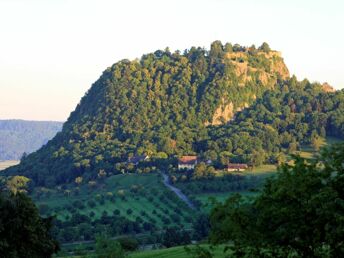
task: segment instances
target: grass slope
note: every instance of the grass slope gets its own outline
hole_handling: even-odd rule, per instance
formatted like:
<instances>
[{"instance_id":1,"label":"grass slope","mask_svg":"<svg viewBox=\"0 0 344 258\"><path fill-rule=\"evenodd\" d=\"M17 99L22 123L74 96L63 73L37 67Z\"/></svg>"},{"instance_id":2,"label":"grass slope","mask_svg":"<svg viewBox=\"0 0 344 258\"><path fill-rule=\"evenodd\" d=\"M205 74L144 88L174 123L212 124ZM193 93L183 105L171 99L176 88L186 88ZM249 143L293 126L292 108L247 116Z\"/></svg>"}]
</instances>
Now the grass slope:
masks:
<instances>
[{"instance_id":1,"label":"grass slope","mask_svg":"<svg viewBox=\"0 0 344 258\"><path fill-rule=\"evenodd\" d=\"M105 212L111 214L116 210L129 219L135 221L136 217L141 217L143 220L152 222L160 228L167 226L166 221L162 218L167 218L171 221L171 225L181 224L189 228L191 211L186 205L177 198L166 198L169 191L163 184L160 175L155 172L150 174L129 174L112 176L106 179L102 182L97 182L96 186L90 187L87 183L82 184L78 187L73 185L69 186L68 189L53 189L39 188L34 192L33 197L36 203L42 210L46 207L49 207L49 212L45 215L56 215L59 219L64 220L71 215L71 206L78 209L78 213L88 215L92 212L94 213L93 219L98 218ZM85 207L78 208L74 203L81 202ZM89 201L93 201L96 205L91 208L88 204ZM176 215L180 218L180 222L173 219ZM127 212L130 208L131 212Z\"/></svg>"},{"instance_id":2,"label":"grass slope","mask_svg":"<svg viewBox=\"0 0 344 258\"><path fill-rule=\"evenodd\" d=\"M130 255L129 254L129 258L153 258L151 257L158 258L185 258L192 257L192 255L188 254L185 250L184 246L177 246L179 247L175 247L164 249L147 251L143 251L134 253ZM223 258L227 256L223 253L224 246L218 246L216 247L215 247L212 253L214 258ZM202 247L204 247L208 248L210 246L206 245L202 245ZM192 249L192 246L188 246L191 247Z\"/></svg>"}]
</instances>

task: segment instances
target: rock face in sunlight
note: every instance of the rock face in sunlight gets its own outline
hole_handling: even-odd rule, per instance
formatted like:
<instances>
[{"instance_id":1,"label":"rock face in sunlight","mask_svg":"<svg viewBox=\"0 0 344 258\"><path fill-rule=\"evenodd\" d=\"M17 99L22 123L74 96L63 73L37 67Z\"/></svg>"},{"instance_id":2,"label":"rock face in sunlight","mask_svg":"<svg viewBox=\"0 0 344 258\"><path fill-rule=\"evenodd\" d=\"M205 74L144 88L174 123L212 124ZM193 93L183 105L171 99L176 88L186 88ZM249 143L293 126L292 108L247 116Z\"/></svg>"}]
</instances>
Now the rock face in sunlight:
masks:
<instances>
[{"instance_id":1,"label":"rock face in sunlight","mask_svg":"<svg viewBox=\"0 0 344 258\"><path fill-rule=\"evenodd\" d=\"M74 182L76 178L82 176L91 181L102 175L118 174L124 171L136 171L132 164L126 165L128 158L137 155L146 155L155 158L189 155L197 153L205 159L223 163L230 158L240 163L275 162L277 153L296 148L300 144L320 135L341 135L340 118L325 114L321 119L317 117L322 112L331 112L335 105L325 110L323 98L327 98L322 88L330 89L317 84L311 84L306 80L299 83L295 77L291 77L280 53L272 50L265 42L260 48L226 44L216 41L212 43L209 51L202 48L191 47L182 54L178 51L172 53L167 49L143 55L139 60L122 60L107 68L82 99L65 124L62 131L38 151L23 159L20 165L6 170L7 174L21 174L31 178L36 185L52 186L68 182ZM340 101L339 93L330 100L333 104Z\"/></svg>"},{"instance_id":2,"label":"rock face in sunlight","mask_svg":"<svg viewBox=\"0 0 344 258\"><path fill-rule=\"evenodd\" d=\"M326 82L322 84L322 87L325 92L335 92L336 90L330 85Z\"/></svg>"}]
</instances>

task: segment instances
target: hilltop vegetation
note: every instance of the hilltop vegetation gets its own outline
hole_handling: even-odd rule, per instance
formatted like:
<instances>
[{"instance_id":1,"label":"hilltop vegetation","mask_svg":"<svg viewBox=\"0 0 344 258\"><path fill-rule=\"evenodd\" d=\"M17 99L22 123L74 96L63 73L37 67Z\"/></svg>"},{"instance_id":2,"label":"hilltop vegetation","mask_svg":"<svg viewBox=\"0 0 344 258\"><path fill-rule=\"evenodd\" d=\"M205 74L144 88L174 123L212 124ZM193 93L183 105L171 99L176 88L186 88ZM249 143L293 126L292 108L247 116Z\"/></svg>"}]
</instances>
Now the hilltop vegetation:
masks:
<instances>
[{"instance_id":1,"label":"hilltop vegetation","mask_svg":"<svg viewBox=\"0 0 344 258\"><path fill-rule=\"evenodd\" d=\"M179 155L197 153L201 158L214 160L214 167L221 167L229 161L249 163L253 165L283 162L285 154L296 151L301 144L308 143L318 144L319 136L331 135L339 137L343 137L343 92L324 92L322 85L306 81L298 82L295 77L289 78L289 73L279 53L270 49L266 43L257 49L253 46L249 48L214 41L209 51L193 47L182 54L178 51L171 53L168 49L145 55L139 60L123 60L106 69L83 98L64 126L62 132L37 152L30 155L18 166L7 170L8 174L21 174L33 179L33 184L50 187L60 184L73 182L78 177L83 177L84 183L100 177L127 172L139 171L125 163L126 159L135 154L149 154L152 158L151 165L156 166L161 160ZM153 169L141 169L147 172Z\"/></svg>"},{"instance_id":2,"label":"hilltop vegetation","mask_svg":"<svg viewBox=\"0 0 344 258\"><path fill-rule=\"evenodd\" d=\"M62 122L35 121L13 120L0 120L0 160L20 160L24 153L28 154L33 152L37 150L44 144L45 144L56 135L56 133L62 129Z\"/></svg>"}]
</instances>

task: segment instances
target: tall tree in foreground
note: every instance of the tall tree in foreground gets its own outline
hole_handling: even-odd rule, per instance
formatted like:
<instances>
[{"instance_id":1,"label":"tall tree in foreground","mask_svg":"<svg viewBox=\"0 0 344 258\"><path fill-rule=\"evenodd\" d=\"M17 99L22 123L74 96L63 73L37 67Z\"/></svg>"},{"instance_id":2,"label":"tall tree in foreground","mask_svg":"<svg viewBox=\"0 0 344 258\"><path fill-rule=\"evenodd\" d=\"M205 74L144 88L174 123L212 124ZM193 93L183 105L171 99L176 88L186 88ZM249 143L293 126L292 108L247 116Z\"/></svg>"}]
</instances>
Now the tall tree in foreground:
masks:
<instances>
[{"instance_id":1,"label":"tall tree in foreground","mask_svg":"<svg viewBox=\"0 0 344 258\"><path fill-rule=\"evenodd\" d=\"M318 158L312 161L307 161L299 157L295 157L295 164L291 166L287 164L282 165L277 176L268 180L259 196L253 202L247 202L239 194L230 198L224 203L214 208L211 214L211 227L210 240L214 243L228 243L234 257L344 257L344 144L339 144L324 150Z\"/></svg>"},{"instance_id":2,"label":"tall tree in foreground","mask_svg":"<svg viewBox=\"0 0 344 258\"><path fill-rule=\"evenodd\" d=\"M29 197L20 192L15 193L0 192L0 256L4 258L22 258L26 257L35 258L46 258L57 252L59 248L58 244L51 236L50 231L52 223L51 218L41 218L36 207Z\"/></svg>"}]
</instances>

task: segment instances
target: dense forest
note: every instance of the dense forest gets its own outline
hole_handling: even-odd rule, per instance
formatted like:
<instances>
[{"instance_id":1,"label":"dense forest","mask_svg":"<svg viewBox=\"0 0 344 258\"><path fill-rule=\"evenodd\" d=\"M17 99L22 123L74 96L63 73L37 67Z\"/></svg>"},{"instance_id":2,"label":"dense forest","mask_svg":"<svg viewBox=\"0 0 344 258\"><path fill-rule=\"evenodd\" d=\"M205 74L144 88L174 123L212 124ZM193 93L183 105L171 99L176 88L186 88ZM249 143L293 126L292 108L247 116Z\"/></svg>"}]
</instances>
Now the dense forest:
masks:
<instances>
[{"instance_id":1,"label":"dense forest","mask_svg":"<svg viewBox=\"0 0 344 258\"><path fill-rule=\"evenodd\" d=\"M24 175L32 179L34 184L50 187L55 185L73 181L78 177L82 176L85 182L96 179L101 174L109 175L121 173L131 170L124 164L130 156L137 154L148 154L154 161L189 154L196 154L205 159L210 159L219 165L224 165L229 161L250 163L255 166L264 163L278 163L283 161L285 154L297 151L302 144L312 144L317 147L320 136L344 137L344 91L328 92L322 85L305 80L300 82L294 77L290 77L287 69L279 52L274 51L265 43L257 49L255 46L247 47L214 41L209 50L193 47L183 53L176 51L172 53L167 49L144 55L140 60L123 60L107 68L82 99L63 127L62 131L38 151L23 159L20 165L6 170L7 174L17 174Z\"/></svg>"},{"instance_id":2,"label":"dense forest","mask_svg":"<svg viewBox=\"0 0 344 258\"><path fill-rule=\"evenodd\" d=\"M51 139L62 129L62 122L38 121L10 120L0 120L0 160L18 160L22 157L24 153L28 154L33 152L39 149L42 145L47 143Z\"/></svg>"}]
</instances>

